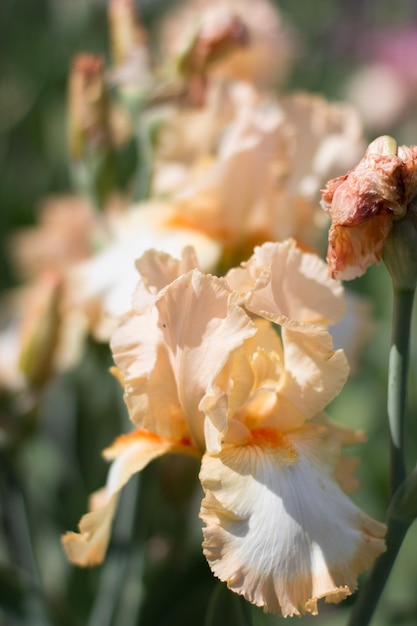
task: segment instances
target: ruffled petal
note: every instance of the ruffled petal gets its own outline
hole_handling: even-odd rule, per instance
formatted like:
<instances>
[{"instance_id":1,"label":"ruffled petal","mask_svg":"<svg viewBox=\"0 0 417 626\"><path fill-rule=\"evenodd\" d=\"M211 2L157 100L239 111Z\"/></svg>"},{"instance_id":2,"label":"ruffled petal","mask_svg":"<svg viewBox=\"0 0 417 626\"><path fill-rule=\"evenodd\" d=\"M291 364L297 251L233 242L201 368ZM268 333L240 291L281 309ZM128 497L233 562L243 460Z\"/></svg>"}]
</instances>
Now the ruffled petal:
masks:
<instances>
[{"instance_id":1,"label":"ruffled petal","mask_svg":"<svg viewBox=\"0 0 417 626\"><path fill-rule=\"evenodd\" d=\"M308 331L296 324L282 328L282 338L284 350L284 358L285 370L278 393L279 401L275 421L268 425L284 430L293 429L306 420L312 418L326 407L342 389L347 379L349 371L347 360L342 350L334 350L331 336L325 329L317 327L308 327Z\"/></svg>"},{"instance_id":2,"label":"ruffled petal","mask_svg":"<svg viewBox=\"0 0 417 626\"><path fill-rule=\"evenodd\" d=\"M164 344L168 350L177 386L179 401L186 421L196 443L203 449L205 448L204 425L204 415L201 409L201 404L206 396L218 394L215 382L216 378L232 352L256 332L256 328L243 310L237 306L229 306L229 293L222 279L203 274L195 270L174 281L156 303L159 315L159 327L163 333Z\"/></svg>"},{"instance_id":3,"label":"ruffled petal","mask_svg":"<svg viewBox=\"0 0 417 626\"><path fill-rule=\"evenodd\" d=\"M329 602L338 602L352 593L356 587L358 575L385 549L383 538L386 526L369 517L354 505L340 489L333 476L335 454L332 439L323 435L324 428L310 424L283 436L270 429L254 430L252 442L246 445L226 447L218 456L204 455L200 476L205 494L200 515L205 524L203 549L212 571L233 590L266 611L287 616L317 612L317 600L324 597Z\"/></svg>"},{"instance_id":4,"label":"ruffled petal","mask_svg":"<svg viewBox=\"0 0 417 626\"><path fill-rule=\"evenodd\" d=\"M177 259L164 252L159 252L154 249L146 251L136 262L136 267L140 274L141 280L134 294L133 301L133 308L137 313L144 312L153 305L159 292L166 287L181 275L199 267L195 249L191 246L187 246L182 251L181 258Z\"/></svg>"},{"instance_id":5,"label":"ruffled petal","mask_svg":"<svg viewBox=\"0 0 417 626\"><path fill-rule=\"evenodd\" d=\"M294 239L278 243L267 243L260 247L255 248L255 253L248 262L242 264L242 267L231 270L227 275L227 281L232 290L236 290L240 299L249 311L276 323L285 324L286 318L305 323L327 325L336 321L343 315L345 309L342 285L328 277L327 265L316 255L303 252L298 248Z\"/></svg>"},{"instance_id":6,"label":"ruffled petal","mask_svg":"<svg viewBox=\"0 0 417 626\"><path fill-rule=\"evenodd\" d=\"M80 566L92 566L101 563L104 558L110 538L112 522L114 517L119 497L119 492L132 475L140 471L152 460L167 453L184 453L199 457L199 452L186 441L180 442L161 438L147 431L137 430L127 435L122 435L108 448L104 452L104 456L109 460L113 460L109 473L106 487L91 498L90 505L90 512L84 515L79 522L79 533L67 532L62 539L63 546L70 561Z\"/></svg>"},{"instance_id":7,"label":"ruffled petal","mask_svg":"<svg viewBox=\"0 0 417 626\"><path fill-rule=\"evenodd\" d=\"M151 431L162 437L178 440L188 431L179 402L177 388L168 353L163 344L161 331L158 327L158 317L156 309L152 309L145 315L128 314L114 334L111 343L114 359L118 369L115 374L124 387L124 398L132 421L137 427Z\"/></svg>"}]
</instances>

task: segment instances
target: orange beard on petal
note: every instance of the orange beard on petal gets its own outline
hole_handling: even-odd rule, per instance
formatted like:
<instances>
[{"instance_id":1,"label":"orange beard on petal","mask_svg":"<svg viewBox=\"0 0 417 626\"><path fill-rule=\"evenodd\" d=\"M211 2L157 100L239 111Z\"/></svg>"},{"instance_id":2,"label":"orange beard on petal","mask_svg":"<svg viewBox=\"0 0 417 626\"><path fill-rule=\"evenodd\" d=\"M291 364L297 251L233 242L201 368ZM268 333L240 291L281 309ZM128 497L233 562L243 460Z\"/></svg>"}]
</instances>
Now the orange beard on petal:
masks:
<instances>
[{"instance_id":1,"label":"orange beard on petal","mask_svg":"<svg viewBox=\"0 0 417 626\"><path fill-rule=\"evenodd\" d=\"M280 463L284 465L290 465L298 460L299 455L287 437L286 437L278 431L272 428L265 427L252 430L251 433L252 436L247 445L258 445L264 448L271 449L280 457Z\"/></svg>"}]
</instances>

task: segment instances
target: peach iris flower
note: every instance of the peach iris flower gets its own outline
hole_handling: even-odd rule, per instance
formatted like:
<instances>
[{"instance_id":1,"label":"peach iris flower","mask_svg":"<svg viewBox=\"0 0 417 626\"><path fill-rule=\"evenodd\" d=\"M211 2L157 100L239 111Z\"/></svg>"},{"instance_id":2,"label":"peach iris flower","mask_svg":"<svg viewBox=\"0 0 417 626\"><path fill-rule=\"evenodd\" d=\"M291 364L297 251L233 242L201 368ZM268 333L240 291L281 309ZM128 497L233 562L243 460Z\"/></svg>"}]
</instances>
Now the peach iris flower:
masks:
<instances>
[{"instance_id":1,"label":"peach iris flower","mask_svg":"<svg viewBox=\"0 0 417 626\"><path fill-rule=\"evenodd\" d=\"M97 564L104 558L119 492L128 479L155 458L169 452L191 454L202 458L200 478L204 493L200 515L205 525L203 550L212 571L233 590L267 611L286 616L317 612L318 598L337 603L355 590L357 577L384 549L385 526L366 515L343 492L355 486L353 458L342 456L343 446L360 441L361 435L331 422L321 411L341 390L349 371L343 351L334 351L326 325L340 316L343 308L341 285L327 276L327 266L314 255L302 253L292 240L258 247L250 261L221 279L200 272L192 248L185 249L181 260L150 250L137 262L142 278L134 295L132 311L123 319L111 343L134 431L117 439L103 454L112 462L106 487L92 498L90 511L81 519L79 533L67 533L62 540L70 560L82 566Z\"/></svg>"}]
</instances>

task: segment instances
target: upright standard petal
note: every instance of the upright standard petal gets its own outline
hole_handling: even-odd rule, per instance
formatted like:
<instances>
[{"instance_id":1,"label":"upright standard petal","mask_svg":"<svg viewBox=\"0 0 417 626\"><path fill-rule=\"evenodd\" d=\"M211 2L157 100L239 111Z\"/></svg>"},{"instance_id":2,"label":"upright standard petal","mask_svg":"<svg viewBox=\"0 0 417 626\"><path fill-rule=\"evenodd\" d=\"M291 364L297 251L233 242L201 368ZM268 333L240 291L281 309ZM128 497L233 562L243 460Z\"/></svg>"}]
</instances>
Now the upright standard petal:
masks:
<instances>
[{"instance_id":1,"label":"upright standard petal","mask_svg":"<svg viewBox=\"0 0 417 626\"><path fill-rule=\"evenodd\" d=\"M178 278L158 292L148 309L134 311L124 319L120 327L113 337L112 348L116 364L125 389L125 398L132 421L140 428L146 428L164 437L179 438L188 433L201 450L205 450L204 422L205 417L199 405L207 393L216 393L212 385L228 358L230 353L256 332L254 324L240 306L229 306L230 293L223 279L201 274L196 268ZM160 276L156 280L154 271L152 281L162 284Z\"/></svg>"},{"instance_id":2,"label":"upright standard petal","mask_svg":"<svg viewBox=\"0 0 417 626\"><path fill-rule=\"evenodd\" d=\"M343 289L339 282L329 278L326 264L316 255L303 252L298 248L294 240L290 239L279 243L268 243L256 248L252 257L240 267L230 271L226 278L231 289L235 290L240 300L248 310L273 322L283 324L286 317L299 322L327 325L339 319L344 313Z\"/></svg>"},{"instance_id":3,"label":"upright standard petal","mask_svg":"<svg viewBox=\"0 0 417 626\"><path fill-rule=\"evenodd\" d=\"M334 477L337 441L329 435L324 427L309 424L283 435L272 429L260 429L252 432L252 440L243 446L226 446L220 454L214 456L204 455L200 477L205 494L200 515L205 524L203 549L212 571L233 590L266 611L287 616L317 612L317 600L324 598L329 602L340 602L354 591L358 575L385 549L383 540L385 526L369 517L357 508L340 489Z\"/></svg>"},{"instance_id":4,"label":"upright standard petal","mask_svg":"<svg viewBox=\"0 0 417 626\"><path fill-rule=\"evenodd\" d=\"M159 314L159 326L163 335L164 343L168 351L177 386L179 400L183 414L194 440L201 449L205 450L204 415L199 405L207 393L214 393L213 388L215 380L231 353L256 332L256 328L240 306L229 306L229 292L223 280L202 274L195 270L175 280L155 304Z\"/></svg>"}]
</instances>

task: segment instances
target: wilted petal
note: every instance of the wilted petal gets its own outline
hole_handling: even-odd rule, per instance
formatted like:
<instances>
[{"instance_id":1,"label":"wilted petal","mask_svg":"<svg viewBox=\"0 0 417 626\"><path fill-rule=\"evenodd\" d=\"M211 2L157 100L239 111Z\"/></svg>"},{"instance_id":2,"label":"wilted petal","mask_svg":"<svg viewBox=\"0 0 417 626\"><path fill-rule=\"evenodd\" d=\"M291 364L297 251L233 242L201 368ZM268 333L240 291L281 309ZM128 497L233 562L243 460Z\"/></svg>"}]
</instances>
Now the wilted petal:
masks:
<instances>
[{"instance_id":1,"label":"wilted petal","mask_svg":"<svg viewBox=\"0 0 417 626\"><path fill-rule=\"evenodd\" d=\"M337 282L329 278L326 264L316 255L303 252L298 248L295 241L291 239L281 243L268 243L256 248L253 256L239 268L231 270L227 275L227 281L230 287L238 292L239 296L249 311L277 323L284 324L286 318L303 322L326 325L339 319L344 311L344 302L342 286Z\"/></svg>"},{"instance_id":2,"label":"wilted petal","mask_svg":"<svg viewBox=\"0 0 417 626\"><path fill-rule=\"evenodd\" d=\"M109 472L106 488L93 497L91 503L91 511L82 517L79 524L79 533L69 532L62 537L63 546L70 560L74 563L81 566L91 566L99 564L104 558L110 538L112 522L117 505L120 491L132 475L140 471L152 460L167 453L184 453L198 456L198 452L186 441L181 442L161 438L147 431L137 430L128 435L124 435L115 440L113 445L104 451L105 457L114 461Z\"/></svg>"},{"instance_id":3,"label":"wilted petal","mask_svg":"<svg viewBox=\"0 0 417 626\"><path fill-rule=\"evenodd\" d=\"M347 227L334 224L330 227L328 238L329 242L327 260L331 276L343 280L350 280L363 275L368 267L381 261L384 246L393 224L392 215L388 213L383 213L354 227Z\"/></svg>"},{"instance_id":4,"label":"wilted petal","mask_svg":"<svg viewBox=\"0 0 417 626\"><path fill-rule=\"evenodd\" d=\"M408 209L408 204L415 194L417 183L417 146L397 148L396 142L391 137L381 136L372 142L357 167L343 176L330 180L322 191L322 208L329 213L332 223L329 233L329 242L327 258L331 275L338 278L349 279L362 275L371 264L380 262L382 252L395 219L403 219Z\"/></svg>"},{"instance_id":5,"label":"wilted petal","mask_svg":"<svg viewBox=\"0 0 417 626\"><path fill-rule=\"evenodd\" d=\"M317 600L324 597L328 602L339 602L355 590L358 576L385 548L383 540L385 526L364 514L342 492L333 477L334 440L323 438L320 427L309 425L283 436L270 429L255 431L252 442L243 446L226 447L218 456L204 456L200 477L205 493L200 514L206 525L204 531L204 553L213 572L233 590L267 611L286 616L317 612Z\"/></svg>"}]
</instances>

